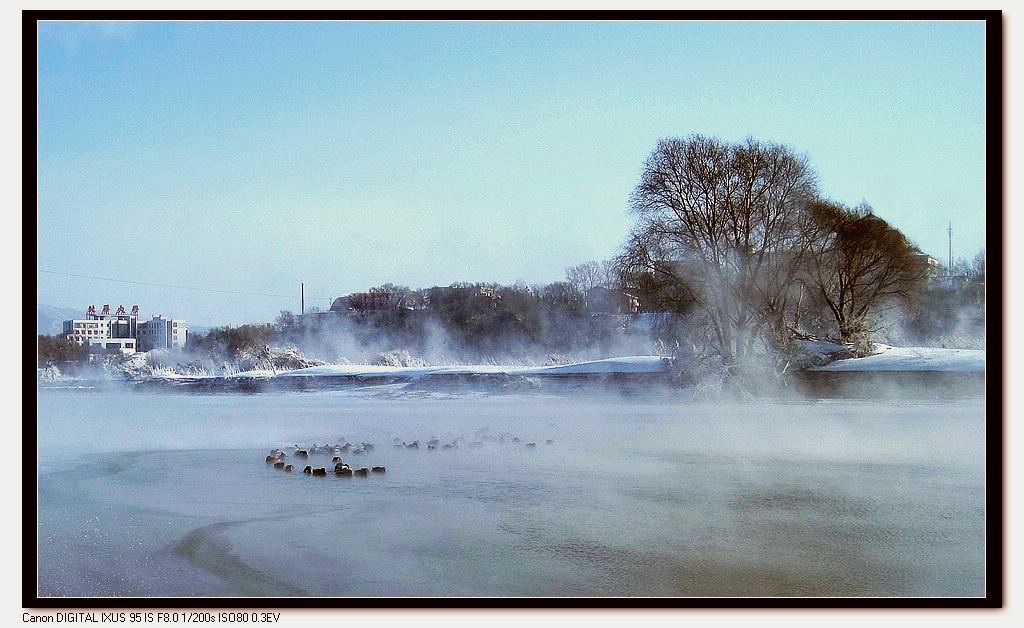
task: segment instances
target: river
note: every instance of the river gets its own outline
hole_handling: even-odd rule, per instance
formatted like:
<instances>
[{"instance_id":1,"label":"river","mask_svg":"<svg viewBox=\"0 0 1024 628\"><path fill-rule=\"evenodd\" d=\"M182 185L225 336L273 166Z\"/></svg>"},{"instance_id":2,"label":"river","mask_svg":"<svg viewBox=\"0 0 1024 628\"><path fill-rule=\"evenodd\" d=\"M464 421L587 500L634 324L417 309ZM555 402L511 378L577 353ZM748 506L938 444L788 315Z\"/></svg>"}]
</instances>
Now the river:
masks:
<instances>
[{"instance_id":1,"label":"river","mask_svg":"<svg viewBox=\"0 0 1024 628\"><path fill-rule=\"evenodd\" d=\"M274 391L255 394L41 389L39 396L38 593L44 596L984 596L985 459L984 400L941 401L847 400L696 402L665 394L449 394L377 386L374 390ZM353 467L384 465L387 472L366 477L312 477L301 472L287 473L264 463L270 448L343 441L373 443L366 455L342 454ZM310 463L331 468L330 456L313 456ZM395 447L395 441L420 441L420 448ZM428 449L431 438L457 447Z\"/></svg>"}]
</instances>

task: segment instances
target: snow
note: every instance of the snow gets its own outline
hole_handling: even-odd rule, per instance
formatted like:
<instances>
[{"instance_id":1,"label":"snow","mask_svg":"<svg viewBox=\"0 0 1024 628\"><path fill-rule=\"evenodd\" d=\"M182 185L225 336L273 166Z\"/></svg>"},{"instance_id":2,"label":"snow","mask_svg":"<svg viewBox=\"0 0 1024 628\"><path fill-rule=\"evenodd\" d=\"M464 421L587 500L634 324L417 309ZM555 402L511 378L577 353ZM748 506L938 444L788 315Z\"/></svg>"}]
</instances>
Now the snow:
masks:
<instances>
[{"instance_id":1,"label":"snow","mask_svg":"<svg viewBox=\"0 0 1024 628\"><path fill-rule=\"evenodd\" d=\"M500 373L508 371L499 367L483 365L466 367L404 367L381 365L345 364L347 365L328 365L304 368L280 373L276 377L371 377L375 376L388 377L416 377L439 373L455 374L474 373Z\"/></svg>"},{"instance_id":2,"label":"snow","mask_svg":"<svg viewBox=\"0 0 1024 628\"><path fill-rule=\"evenodd\" d=\"M598 374L650 373L664 372L667 367L668 359L657 356L626 356L614 358L592 361L560 366L540 367L526 370L528 375L535 375Z\"/></svg>"},{"instance_id":3,"label":"snow","mask_svg":"<svg viewBox=\"0 0 1024 628\"><path fill-rule=\"evenodd\" d=\"M217 379L216 375L204 373L192 374L186 374L178 373L170 369L157 369L148 378L144 377L141 379L164 380L188 380L211 379Z\"/></svg>"},{"instance_id":4,"label":"snow","mask_svg":"<svg viewBox=\"0 0 1024 628\"><path fill-rule=\"evenodd\" d=\"M515 367L488 365L405 367L349 364L345 365L329 365L312 367L279 373L277 377L418 377L430 375L440 375L505 374L530 376L594 374L658 373L666 371L666 359L659 356L627 356L558 366L530 367Z\"/></svg>"},{"instance_id":5,"label":"snow","mask_svg":"<svg viewBox=\"0 0 1024 628\"><path fill-rule=\"evenodd\" d=\"M808 370L821 371L931 371L976 373L985 371L985 350L952 349L924 347L891 347L883 345L880 353L867 357L838 360L825 366L813 367Z\"/></svg>"},{"instance_id":6,"label":"snow","mask_svg":"<svg viewBox=\"0 0 1024 628\"><path fill-rule=\"evenodd\" d=\"M272 370L262 369L255 370L244 371L229 375L226 378L268 378L276 376L276 372Z\"/></svg>"},{"instance_id":7,"label":"snow","mask_svg":"<svg viewBox=\"0 0 1024 628\"><path fill-rule=\"evenodd\" d=\"M826 340L812 339L801 339L794 341L798 349L797 359L803 363L809 365L815 365L828 363L840 357L845 353L848 357L853 354L854 347L853 343L839 343Z\"/></svg>"}]
</instances>

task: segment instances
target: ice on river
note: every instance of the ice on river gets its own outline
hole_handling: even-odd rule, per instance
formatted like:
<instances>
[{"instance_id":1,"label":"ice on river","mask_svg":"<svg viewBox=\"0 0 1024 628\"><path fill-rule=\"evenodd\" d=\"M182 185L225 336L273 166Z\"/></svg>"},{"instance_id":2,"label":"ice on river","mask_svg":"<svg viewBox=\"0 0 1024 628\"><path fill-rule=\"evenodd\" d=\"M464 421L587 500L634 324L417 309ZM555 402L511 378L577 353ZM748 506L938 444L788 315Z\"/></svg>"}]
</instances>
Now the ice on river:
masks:
<instances>
[{"instance_id":1,"label":"ice on river","mask_svg":"<svg viewBox=\"0 0 1024 628\"><path fill-rule=\"evenodd\" d=\"M207 595L431 595L934 596L984 595L984 412L981 400L950 403L852 401L702 404L667 398L497 396L365 398L350 391L280 392L251 395L42 390L39 401L39 593L44 596ZM315 477L276 470L263 461L270 448L343 441L375 443L367 455L342 454L353 467L385 464L388 473L364 478ZM459 447L427 449L431 438ZM421 443L418 449L394 446L394 440ZM330 467L330 457L313 458L318 465Z\"/></svg>"}]
</instances>

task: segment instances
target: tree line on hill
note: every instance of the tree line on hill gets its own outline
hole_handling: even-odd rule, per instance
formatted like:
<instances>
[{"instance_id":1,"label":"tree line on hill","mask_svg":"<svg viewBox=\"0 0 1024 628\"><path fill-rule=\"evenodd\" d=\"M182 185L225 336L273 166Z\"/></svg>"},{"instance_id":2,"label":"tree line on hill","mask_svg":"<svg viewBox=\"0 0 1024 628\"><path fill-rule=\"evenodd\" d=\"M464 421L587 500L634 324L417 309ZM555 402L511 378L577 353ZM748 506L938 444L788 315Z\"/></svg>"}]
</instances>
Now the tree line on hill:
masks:
<instances>
[{"instance_id":1,"label":"tree line on hill","mask_svg":"<svg viewBox=\"0 0 1024 628\"><path fill-rule=\"evenodd\" d=\"M587 303L587 290L599 286L574 283L575 279L541 285L482 283L458 283L440 288L417 290L391 284L369 289L367 293L389 295L394 303L391 307L351 308L299 317L290 312L282 312L271 327L276 342L295 345L312 355L327 348L327 354L341 354L358 359L383 351L402 349L433 359L445 358L462 361L485 359L536 359L550 354L595 355L646 347L648 340L629 337L624 330L625 315L617 305L604 303L597 310ZM572 278L579 268L575 267L568 272ZM602 266L595 263L580 266Z\"/></svg>"},{"instance_id":2,"label":"tree line on hill","mask_svg":"<svg viewBox=\"0 0 1024 628\"><path fill-rule=\"evenodd\" d=\"M629 202L634 224L615 258L582 264L566 269L565 280L543 285L468 283L421 290L387 283L336 301L334 311L299 316L283 310L273 323L212 328L207 334L190 334L189 353L226 362L246 352L272 345L292 344L311 354L360 359L379 351L403 349L433 358L532 357L545 353L596 356L618 352L651 350L654 342L663 347L682 347L727 367L757 355L777 356L792 353L795 339L811 336L864 345L895 324L913 342L929 342L963 333L984 335L984 251L970 262L959 260L953 269L943 269L865 203L852 208L824 196L808 159L787 146L750 139L735 143L700 135L660 140L645 162ZM82 349L40 336L39 360L83 360ZM639 334L628 334L628 321L646 313L655 323Z\"/></svg>"}]
</instances>

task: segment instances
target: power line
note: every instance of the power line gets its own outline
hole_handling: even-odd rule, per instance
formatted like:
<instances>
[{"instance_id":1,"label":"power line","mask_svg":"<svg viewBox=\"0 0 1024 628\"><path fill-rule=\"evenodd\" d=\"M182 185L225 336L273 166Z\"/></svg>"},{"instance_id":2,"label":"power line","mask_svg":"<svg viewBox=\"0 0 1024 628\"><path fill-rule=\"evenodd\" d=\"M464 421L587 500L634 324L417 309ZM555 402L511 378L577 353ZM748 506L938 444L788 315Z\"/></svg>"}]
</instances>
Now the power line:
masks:
<instances>
[{"instance_id":1,"label":"power line","mask_svg":"<svg viewBox=\"0 0 1024 628\"><path fill-rule=\"evenodd\" d=\"M236 295L294 299L296 295L289 295L236 291L193 286L187 286L131 280L63 272L40 269L38 272L48 274L79 278L99 280L120 283L188 290L215 293ZM312 299L329 301L334 300L329 297L306 297Z\"/></svg>"}]
</instances>

